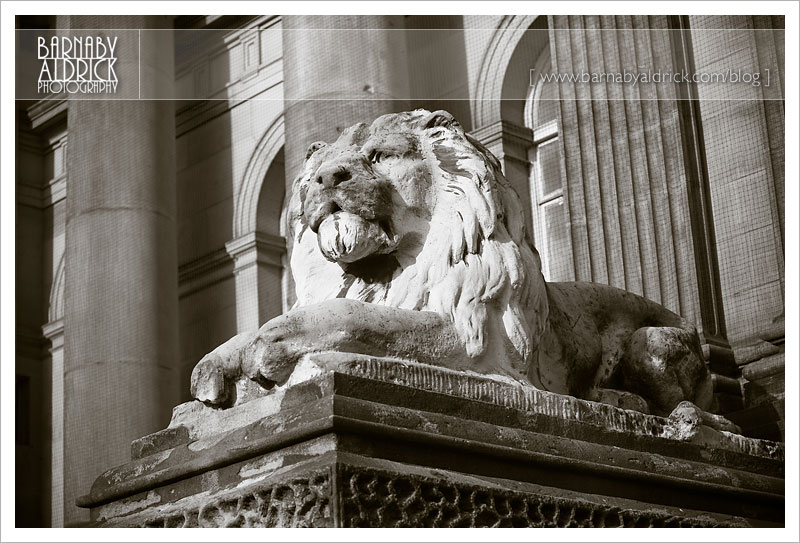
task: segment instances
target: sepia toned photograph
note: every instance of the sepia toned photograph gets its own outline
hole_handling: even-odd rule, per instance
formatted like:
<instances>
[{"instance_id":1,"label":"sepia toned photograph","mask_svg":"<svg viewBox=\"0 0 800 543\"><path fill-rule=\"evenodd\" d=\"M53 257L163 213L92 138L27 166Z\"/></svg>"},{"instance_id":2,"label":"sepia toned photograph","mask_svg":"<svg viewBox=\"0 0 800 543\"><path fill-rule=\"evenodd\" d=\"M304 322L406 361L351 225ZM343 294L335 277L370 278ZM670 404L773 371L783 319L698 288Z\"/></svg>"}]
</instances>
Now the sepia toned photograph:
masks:
<instances>
[{"instance_id":1,"label":"sepia toned photograph","mask_svg":"<svg viewBox=\"0 0 800 543\"><path fill-rule=\"evenodd\" d=\"M796 286L787 302L786 267L796 273L797 217L785 215L788 144L790 205L797 202L797 152L797 106L797 4L769 3L754 16L722 5L672 6L513 3L517 15L475 13L470 2L379 6L251 3L241 13L277 10L265 15L173 15L196 5L141 3L146 14L71 15L69 2L48 14L22 3L4 11L3 124L3 268L15 271L4 290L3 344L15 361L14 392L8 367L3 374L3 397L14 396L14 453L10 447L11 413L4 407L4 528L560 528L767 528L776 540L798 534L787 464L796 464L796 340ZM552 532L515 532L531 540ZM100 529L85 537L116 539Z\"/></svg>"}]
</instances>

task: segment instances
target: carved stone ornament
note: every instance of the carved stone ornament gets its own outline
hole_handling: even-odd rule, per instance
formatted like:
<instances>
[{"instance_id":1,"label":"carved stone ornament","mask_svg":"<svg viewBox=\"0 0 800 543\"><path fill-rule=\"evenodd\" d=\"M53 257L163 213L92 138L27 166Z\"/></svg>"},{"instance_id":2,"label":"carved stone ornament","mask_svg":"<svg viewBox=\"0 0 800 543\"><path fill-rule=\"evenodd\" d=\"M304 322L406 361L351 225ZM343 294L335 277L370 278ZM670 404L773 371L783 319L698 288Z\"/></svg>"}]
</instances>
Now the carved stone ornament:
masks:
<instances>
[{"instance_id":1,"label":"carved stone ornament","mask_svg":"<svg viewBox=\"0 0 800 543\"><path fill-rule=\"evenodd\" d=\"M419 110L382 116L370 124L357 124L344 131L335 143L313 143L293 187L287 213L291 269L298 293L295 308L263 325L257 333L236 336L204 357L195 367L190 384L193 397L217 408L237 405L289 381L302 358L309 353L335 351L408 360L465 372L494 375L545 390L662 416L668 415L683 402L690 402L706 412L712 406L712 378L704 362L697 332L692 324L658 304L637 295L605 285L581 282L545 283L538 254L526 232L521 199L504 177L499 162L447 112ZM703 413L704 422L725 431L737 428L721 417Z\"/></svg>"}]
</instances>

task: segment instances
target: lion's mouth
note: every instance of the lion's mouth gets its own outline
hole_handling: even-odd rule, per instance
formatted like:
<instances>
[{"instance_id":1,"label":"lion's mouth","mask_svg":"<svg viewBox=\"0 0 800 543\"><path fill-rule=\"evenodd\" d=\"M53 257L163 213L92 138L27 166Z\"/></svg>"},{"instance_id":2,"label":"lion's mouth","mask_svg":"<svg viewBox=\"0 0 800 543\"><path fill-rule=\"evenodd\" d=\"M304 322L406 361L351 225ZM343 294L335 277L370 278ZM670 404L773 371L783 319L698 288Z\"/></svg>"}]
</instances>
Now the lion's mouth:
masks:
<instances>
[{"instance_id":1,"label":"lion's mouth","mask_svg":"<svg viewBox=\"0 0 800 543\"><path fill-rule=\"evenodd\" d=\"M314 233L318 233L320 226L324 220L330 217L334 214L343 210L335 200L328 200L318 206L314 211L309 220L309 226Z\"/></svg>"},{"instance_id":2,"label":"lion's mouth","mask_svg":"<svg viewBox=\"0 0 800 543\"><path fill-rule=\"evenodd\" d=\"M320 221L317 231L317 237L319 248L325 258L333 262L349 264L359 261L370 256L391 253L395 248L396 244L388 232L386 225L382 225L375 221L366 220L358 215L344 211L337 210Z\"/></svg>"}]
</instances>

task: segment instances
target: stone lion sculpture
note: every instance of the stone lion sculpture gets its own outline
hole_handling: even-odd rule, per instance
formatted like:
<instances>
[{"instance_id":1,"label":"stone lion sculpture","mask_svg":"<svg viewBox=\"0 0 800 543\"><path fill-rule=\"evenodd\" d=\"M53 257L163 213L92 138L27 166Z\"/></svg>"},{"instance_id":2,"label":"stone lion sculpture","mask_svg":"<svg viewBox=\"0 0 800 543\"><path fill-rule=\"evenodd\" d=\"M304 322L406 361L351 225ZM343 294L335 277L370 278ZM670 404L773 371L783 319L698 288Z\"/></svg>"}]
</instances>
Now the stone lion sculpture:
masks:
<instances>
[{"instance_id":1,"label":"stone lion sculpture","mask_svg":"<svg viewBox=\"0 0 800 543\"><path fill-rule=\"evenodd\" d=\"M538 255L525 231L522 202L502 174L499 161L445 112L414 111L381 116L370 125L360 123L345 130L334 144L314 143L308 150L302 170L296 179L287 212L287 238L291 238L290 261L298 299L294 309L265 323L257 333L238 335L203 358L192 372L191 395L209 405L226 406L237 402L237 390L255 383L268 389L285 383L304 354L322 351L339 351L405 359L459 370L502 375L549 391L667 416L680 402L689 401L705 411L712 403L712 382L694 326L660 305L629 292L593 283L548 283L543 279Z\"/></svg>"}]
</instances>

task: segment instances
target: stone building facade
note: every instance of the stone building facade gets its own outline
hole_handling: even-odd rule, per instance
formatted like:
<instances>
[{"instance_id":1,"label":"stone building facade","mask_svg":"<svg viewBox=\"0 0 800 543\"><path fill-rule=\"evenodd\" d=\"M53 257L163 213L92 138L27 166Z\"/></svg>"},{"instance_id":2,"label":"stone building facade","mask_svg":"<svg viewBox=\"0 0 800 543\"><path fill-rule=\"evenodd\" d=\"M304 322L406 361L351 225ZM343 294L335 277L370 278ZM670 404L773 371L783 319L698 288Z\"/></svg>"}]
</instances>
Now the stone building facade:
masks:
<instances>
[{"instance_id":1,"label":"stone building facade","mask_svg":"<svg viewBox=\"0 0 800 543\"><path fill-rule=\"evenodd\" d=\"M136 74L144 96L169 100L68 100L63 96L17 101L16 136L16 449L18 526L73 526L86 522L88 513L73 505L100 472L127 461L131 440L165 427L172 407L189 399L189 374L200 357L238 332L253 330L294 303L280 218L287 186L310 142L335 139L338 130L384 113L417 107L448 110L501 160L506 175L521 195L547 279L603 282L647 296L697 323L716 382L718 405L751 436L782 440L785 294L783 18L764 16L311 16L53 17L19 18L17 28L98 29L145 29ZM539 73L720 72L732 68L769 78L769 85L711 83L694 85L542 82Z\"/></svg>"}]
</instances>

